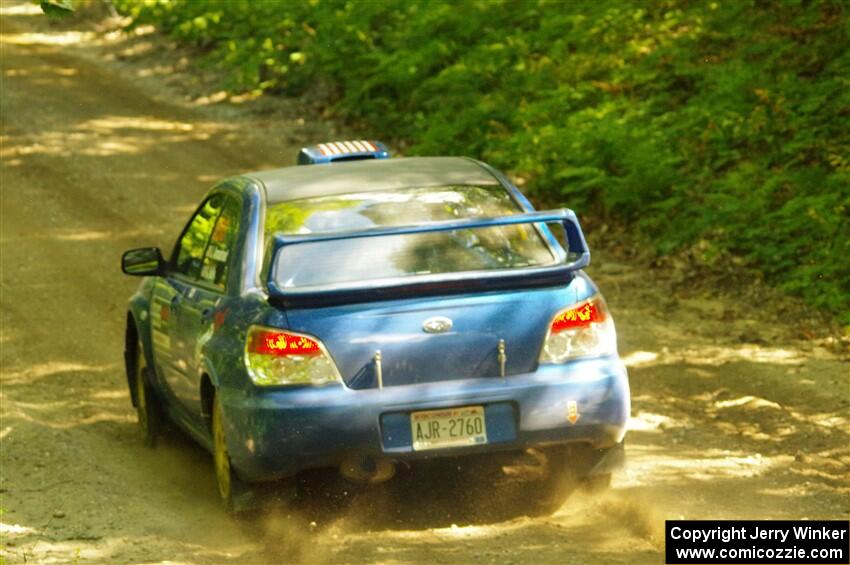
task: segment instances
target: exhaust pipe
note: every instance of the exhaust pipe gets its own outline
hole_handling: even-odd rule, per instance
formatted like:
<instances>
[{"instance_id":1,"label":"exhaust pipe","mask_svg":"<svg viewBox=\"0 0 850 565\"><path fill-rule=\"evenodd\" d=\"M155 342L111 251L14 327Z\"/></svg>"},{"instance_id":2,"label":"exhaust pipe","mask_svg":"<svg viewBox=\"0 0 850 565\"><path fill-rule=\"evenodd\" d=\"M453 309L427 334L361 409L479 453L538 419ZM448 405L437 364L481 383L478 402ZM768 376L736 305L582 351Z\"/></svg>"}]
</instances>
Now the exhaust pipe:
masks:
<instances>
[{"instance_id":1,"label":"exhaust pipe","mask_svg":"<svg viewBox=\"0 0 850 565\"><path fill-rule=\"evenodd\" d=\"M395 463L384 459L378 459L370 455L350 455L344 460L340 466L340 474L345 478L355 482L375 484L387 481L395 475Z\"/></svg>"}]
</instances>

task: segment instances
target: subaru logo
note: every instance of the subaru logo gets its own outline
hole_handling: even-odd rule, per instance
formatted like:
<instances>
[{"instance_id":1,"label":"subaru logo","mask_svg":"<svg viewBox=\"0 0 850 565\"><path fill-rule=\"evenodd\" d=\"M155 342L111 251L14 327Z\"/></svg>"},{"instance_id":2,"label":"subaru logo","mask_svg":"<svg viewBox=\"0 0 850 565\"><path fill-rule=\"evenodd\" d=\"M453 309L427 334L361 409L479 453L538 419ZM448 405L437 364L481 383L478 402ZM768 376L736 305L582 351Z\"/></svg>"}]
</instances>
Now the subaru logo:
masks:
<instances>
[{"instance_id":1,"label":"subaru logo","mask_svg":"<svg viewBox=\"0 0 850 565\"><path fill-rule=\"evenodd\" d=\"M453 324L452 320L446 317L439 316L428 319L424 321L422 327L425 332L434 334L447 332L451 329Z\"/></svg>"}]
</instances>

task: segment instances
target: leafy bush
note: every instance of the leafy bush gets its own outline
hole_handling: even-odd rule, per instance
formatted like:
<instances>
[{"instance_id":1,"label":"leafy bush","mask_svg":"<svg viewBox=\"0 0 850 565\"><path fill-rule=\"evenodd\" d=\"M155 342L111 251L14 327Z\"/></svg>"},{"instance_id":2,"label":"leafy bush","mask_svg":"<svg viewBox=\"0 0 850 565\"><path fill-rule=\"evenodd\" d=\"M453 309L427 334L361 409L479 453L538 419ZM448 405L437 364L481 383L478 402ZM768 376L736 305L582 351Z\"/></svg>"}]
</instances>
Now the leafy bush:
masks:
<instances>
[{"instance_id":1,"label":"leafy bush","mask_svg":"<svg viewBox=\"0 0 850 565\"><path fill-rule=\"evenodd\" d=\"M479 157L511 173L538 200L566 205L607 220L625 223L656 243L659 254L691 248L709 264L735 263L759 269L769 281L850 323L850 45L846 4L840 1L751 1L724 2L657 0L633 3L611 0L588 2L466 0L462 2L414 1L403 2L196 0L113 0L136 24L151 23L175 38L203 49L207 60L226 69L233 91L259 90L279 95L317 97L328 109L377 137L392 139L410 154L464 154Z\"/></svg>"}]
</instances>

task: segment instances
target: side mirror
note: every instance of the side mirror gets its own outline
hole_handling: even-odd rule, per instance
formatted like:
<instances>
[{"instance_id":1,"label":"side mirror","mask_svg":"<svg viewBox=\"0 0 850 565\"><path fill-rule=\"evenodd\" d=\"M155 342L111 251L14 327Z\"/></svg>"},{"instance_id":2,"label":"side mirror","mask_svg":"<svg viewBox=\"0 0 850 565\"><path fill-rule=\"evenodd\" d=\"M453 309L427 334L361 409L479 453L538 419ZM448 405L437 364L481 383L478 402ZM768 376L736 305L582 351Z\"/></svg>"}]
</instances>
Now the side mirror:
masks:
<instances>
[{"instance_id":1,"label":"side mirror","mask_svg":"<svg viewBox=\"0 0 850 565\"><path fill-rule=\"evenodd\" d=\"M163 274L165 272L166 264L162 256L160 249L156 247L148 247L129 250L124 253L122 257L122 270L125 274L133 276L154 276Z\"/></svg>"}]
</instances>

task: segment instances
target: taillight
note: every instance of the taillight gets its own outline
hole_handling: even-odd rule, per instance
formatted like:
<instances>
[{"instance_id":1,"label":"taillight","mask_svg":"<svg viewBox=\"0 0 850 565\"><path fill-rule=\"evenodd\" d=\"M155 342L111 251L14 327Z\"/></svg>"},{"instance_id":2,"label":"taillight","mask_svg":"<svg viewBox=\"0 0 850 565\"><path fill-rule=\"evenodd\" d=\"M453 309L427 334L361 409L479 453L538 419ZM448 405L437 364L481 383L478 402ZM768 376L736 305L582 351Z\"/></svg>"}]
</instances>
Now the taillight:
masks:
<instances>
[{"instance_id":1,"label":"taillight","mask_svg":"<svg viewBox=\"0 0 850 565\"><path fill-rule=\"evenodd\" d=\"M551 322L540 357L540 363L561 363L572 358L603 355L616 353L616 333L613 321L601 296L597 295L590 299L572 306L558 313Z\"/></svg>"},{"instance_id":2,"label":"taillight","mask_svg":"<svg viewBox=\"0 0 850 565\"><path fill-rule=\"evenodd\" d=\"M245 362L249 375L254 383L261 386L298 385L321 385L342 382L338 371L320 341L312 337L292 332L258 326L251 326L247 334L245 356Z\"/></svg>"}]
</instances>

